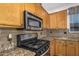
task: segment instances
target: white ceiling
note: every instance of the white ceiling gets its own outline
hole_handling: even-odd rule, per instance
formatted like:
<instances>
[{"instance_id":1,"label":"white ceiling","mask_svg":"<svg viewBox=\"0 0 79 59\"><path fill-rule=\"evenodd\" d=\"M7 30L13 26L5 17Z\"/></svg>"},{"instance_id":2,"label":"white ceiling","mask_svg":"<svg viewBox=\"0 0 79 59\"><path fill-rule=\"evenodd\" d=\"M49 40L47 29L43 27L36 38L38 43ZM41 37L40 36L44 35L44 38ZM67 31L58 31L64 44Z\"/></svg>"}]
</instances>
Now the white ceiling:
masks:
<instances>
[{"instance_id":1,"label":"white ceiling","mask_svg":"<svg viewBox=\"0 0 79 59\"><path fill-rule=\"evenodd\" d=\"M79 5L79 3L42 3L43 8L50 14L51 13L63 10L68 9L70 7L74 6Z\"/></svg>"}]
</instances>

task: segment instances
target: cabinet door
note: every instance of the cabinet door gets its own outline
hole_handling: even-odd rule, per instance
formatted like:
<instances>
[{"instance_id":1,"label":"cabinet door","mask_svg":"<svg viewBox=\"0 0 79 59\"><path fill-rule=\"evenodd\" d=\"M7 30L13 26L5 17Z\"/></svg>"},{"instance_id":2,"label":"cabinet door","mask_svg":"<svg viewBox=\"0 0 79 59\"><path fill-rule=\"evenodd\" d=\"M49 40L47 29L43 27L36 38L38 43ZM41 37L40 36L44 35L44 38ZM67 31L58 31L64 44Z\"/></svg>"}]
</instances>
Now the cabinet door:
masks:
<instances>
[{"instance_id":1,"label":"cabinet door","mask_svg":"<svg viewBox=\"0 0 79 59\"><path fill-rule=\"evenodd\" d=\"M44 12L42 7L40 3L38 4L37 2L35 5L35 14L40 17L43 18L43 16Z\"/></svg>"},{"instance_id":2,"label":"cabinet door","mask_svg":"<svg viewBox=\"0 0 79 59\"><path fill-rule=\"evenodd\" d=\"M67 56L75 56L76 55L76 51L75 42L73 41L69 41L69 40L65 43L67 43Z\"/></svg>"},{"instance_id":3,"label":"cabinet door","mask_svg":"<svg viewBox=\"0 0 79 59\"><path fill-rule=\"evenodd\" d=\"M50 43L50 56L54 56L55 54L55 47L56 43L54 38Z\"/></svg>"},{"instance_id":4,"label":"cabinet door","mask_svg":"<svg viewBox=\"0 0 79 59\"><path fill-rule=\"evenodd\" d=\"M76 56L79 56L79 41L77 41L76 44Z\"/></svg>"},{"instance_id":5,"label":"cabinet door","mask_svg":"<svg viewBox=\"0 0 79 59\"><path fill-rule=\"evenodd\" d=\"M24 12L23 14L24 10L24 4L21 3L20 6L20 17L21 21L20 19L21 23L21 26L23 29L24 25Z\"/></svg>"},{"instance_id":6,"label":"cabinet door","mask_svg":"<svg viewBox=\"0 0 79 59\"><path fill-rule=\"evenodd\" d=\"M66 53L66 45L65 41L61 40L56 40L56 55L60 56L64 55L65 57Z\"/></svg>"},{"instance_id":7,"label":"cabinet door","mask_svg":"<svg viewBox=\"0 0 79 59\"><path fill-rule=\"evenodd\" d=\"M50 20L49 22L49 17L48 13L44 10L43 14L44 12L43 17L43 26L45 29L49 29L50 27L49 28L50 22L49 24Z\"/></svg>"},{"instance_id":8,"label":"cabinet door","mask_svg":"<svg viewBox=\"0 0 79 59\"><path fill-rule=\"evenodd\" d=\"M67 11L65 10L63 11L62 11L50 14L50 28L53 29L66 29L67 27Z\"/></svg>"},{"instance_id":9,"label":"cabinet door","mask_svg":"<svg viewBox=\"0 0 79 59\"><path fill-rule=\"evenodd\" d=\"M50 14L50 29L56 29L57 27L56 17L56 13L52 13L54 14Z\"/></svg>"},{"instance_id":10,"label":"cabinet door","mask_svg":"<svg viewBox=\"0 0 79 59\"><path fill-rule=\"evenodd\" d=\"M21 26L20 11L20 4L13 4L8 3L4 4L0 4L0 25L11 26Z\"/></svg>"},{"instance_id":11,"label":"cabinet door","mask_svg":"<svg viewBox=\"0 0 79 59\"><path fill-rule=\"evenodd\" d=\"M45 29L49 28L49 15L48 14L41 5L42 4L37 4L35 5L36 11L36 15L42 18L43 22L43 28L47 28Z\"/></svg>"},{"instance_id":12,"label":"cabinet door","mask_svg":"<svg viewBox=\"0 0 79 59\"><path fill-rule=\"evenodd\" d=\"M24 7L26 11L28 11L34 14L35 14L36 10L35 9L35 3L25 3L25 7Z\"/></svg>"},{"instance_id":13,"label":"cabinet door","mask_svg":"<svg viewBox=\"0 0 79 59\"><path fill-rule=\"evenodd\" d=\"M45 30L47 26L45 25L47 25L46 20L46 12L43 10L42 18L43 16L42 20L43 18L43 27Z\"/></svg>"},{"instance_id":14,"label":"cabinet door","mask_svg":"<svg viewBox=\"0 0 79 59\"><path fill-rule=\"evenodd\" d=\"M42 18L43 24L43 28L47 27L45 26L46 22L45 15L46 17L45 12L41 5L40 4L36 4L35 7L36 13L35 14L41 18Z\"/></svg>"},{"instance_id":15,"label":"cabinet door","mask_svg":"<svg viewBox=\"0 0 79 59\"><path fill-rule=\"evenodd\" d=\"M64 10L63 13L62 17L65 17L63 18L62 18L62 22L63 26L62 27L63 29L67 29L67 10Z\"/></svg>"},{"instance_id":16,"label":"cabinet door","mask_svg":"<svg viewBox=\"0 0 79 59\"><path fill-rule=\"evenodd\" d=\"M65 10L63 11L57 12L57 19L56 20L57 24L57 28L64 29L68 27L66 27L67 25L67 13L66 12L68 11Z\"/></svg>"},{"instance_id":17,"label":"cabinet door","mask_svg":"<svg viewBox=\"0 0 79 59\"><path fill-rule=\"evenodd\" d=\"M46 14L46 28L49 29L50 29L50 19L48 14Z\"/></svg>"}]
</instances>

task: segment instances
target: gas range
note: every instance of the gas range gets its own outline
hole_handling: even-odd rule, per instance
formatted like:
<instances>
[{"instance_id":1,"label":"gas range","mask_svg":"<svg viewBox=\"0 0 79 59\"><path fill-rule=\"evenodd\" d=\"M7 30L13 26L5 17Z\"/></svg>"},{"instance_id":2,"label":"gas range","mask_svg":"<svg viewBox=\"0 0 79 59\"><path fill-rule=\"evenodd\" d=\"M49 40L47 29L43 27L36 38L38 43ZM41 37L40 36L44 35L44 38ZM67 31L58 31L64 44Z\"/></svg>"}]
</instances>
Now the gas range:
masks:
<instances>
[{"instance_id":1,"label":"gas range","mask_svg":"<svg viewBox=\"0 0 79 59\"><path fill-rule=\"evenodd\" d=\"M20 34L22 35L18 35L17 38L17 45L18 47L30 50L36 53L36 56L40 56L41 55L48 50L49 46L49 41L40 39L37 39L37 37L31 37L30 39L30 37L27 39L28 36L25 34ZM23 39L23 37L24 37L24 38Z\"/></svg>"}]
</instances>

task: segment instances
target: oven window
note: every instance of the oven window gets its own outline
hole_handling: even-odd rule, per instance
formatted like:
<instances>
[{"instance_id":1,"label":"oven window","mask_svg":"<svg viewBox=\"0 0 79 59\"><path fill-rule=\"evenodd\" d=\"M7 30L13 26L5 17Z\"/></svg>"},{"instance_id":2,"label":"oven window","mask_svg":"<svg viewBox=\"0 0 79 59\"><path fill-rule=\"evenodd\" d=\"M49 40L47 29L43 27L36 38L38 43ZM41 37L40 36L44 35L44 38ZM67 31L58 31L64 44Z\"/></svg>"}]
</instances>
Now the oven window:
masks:
<instances>
[{"instance_id":1,"label":"oven window","mask_svg":"<svg viewBox=\"0 0 79 59\"><path fill-rule=\"evenodd\" d=\"M69 22L69 26L70 24L69 28L70 32L79 32L79 6L75 7L73 7L68 9Z\"/></svg>"},{"instance_id":2,"label":"oven window","mask_svg":"<svg viewBox=\"0 0 79 59\"><path fill-rule=\"evenodd\" d=\"M28 18L28 26L33 27L39 27L37 28L41 27L41 22L37 20L30 18Z\"/></svg>"}]
</instances>

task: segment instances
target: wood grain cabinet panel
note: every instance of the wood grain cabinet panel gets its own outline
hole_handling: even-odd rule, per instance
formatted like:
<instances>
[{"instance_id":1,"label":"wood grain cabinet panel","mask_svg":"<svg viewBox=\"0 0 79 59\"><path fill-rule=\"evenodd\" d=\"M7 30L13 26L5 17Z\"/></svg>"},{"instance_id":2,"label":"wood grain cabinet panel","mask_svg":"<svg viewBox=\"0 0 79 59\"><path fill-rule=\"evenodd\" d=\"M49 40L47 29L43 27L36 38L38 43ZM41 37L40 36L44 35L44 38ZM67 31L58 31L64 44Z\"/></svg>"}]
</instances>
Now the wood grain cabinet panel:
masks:
<instances>
[{"instance_id":1,"label":"wood grain cabinet panel","mask_svg":"<svg viewBox=\"0 0 79 59\"><path fill-rule=\"evenodd\" d=\"M25 6L25 10L26 10L36 15L41 18L42 18L43 22L43 28L49 28L49 16L46 11L45 11L41 5L42 4L34 3L26 3Z\"/></svg>"},{"instance_id":2,"label":"wood grain cabinet panel","mask_svg":"<svg viewBox=\"0 0 79 59\"><path fill-rule=\"evenodd\" d=\"M10 4L7 3L5 4L0 4L0 25L11 26L21 26L20 11L20 4L12 4L8 3Z\"/></svg>"},{"instance_id":3,"label":"wood grain cabinet panel","mask_svg":"<svg viewBox=\"0 0 79 59\"><path fill-rule=\"evenodd\" d=\"M45 14L43 9L41 5L41 4L36 3L35 6L35 14L40 17L41 17L42 19ZM44 14L44 15L43 16L43 14Z\"/></svg>"},{"instance_id":4,"label":"wood grain cabinet panel","mask_svg":"<svg viewBox=\"0 0 79 59\"><path fill-rule=\"evenodd\" d=\"M68 28L66 27L67 25L67 17L66 10L64 11L57 12L57 28L64 29Z\"/></svg>"},{"instance_id":5,"label":"wood grain cabinet panel","mask_svg":"<svg viewBox=\"0 0 79 59\"><path fill-rule=\"evenodd\" d=\"M56 13L52 14L50 16L50 29L56 29L57 27L56 15Z\"/></svg>"},{"instance_id":6,"label":"wood grain cabinet panel","mask_svg":"<svg viewBox=\"0 0 79 59\"><path fill-rule=\"evenodd\" d=\"M48 13L45 11L44 10L43 19L43 28L45 29L49 29L50 27L50 22Z\"/></svg>"},{"instance_id":7,"label":"wood grain cabinet panel","mask_svg":"<svg viewBox=\"0 0 79 59\"><path fill-rule=\"evenodd\" d=\"M79 56L79 41L76 41L76 47L75 45L76 49L76 56Z\"/></svg>"},{"instance_id":8,"label":"wood grain cabinet panel","mask_svg":"<svg viewBox=\"0 0 79 59\"><path fill-rule=\"evenodd\" d=\"M79 56L79 41L67 40L55 39L51 41L50 46L50 55L53 56L53 55L60 56Z\"/></svg>"},{"instance_id":9,"label":"wood grain cabinet panel","mask_svg":"<svg viewBox=\"0 0 79 59\"><path fill-rule=\"evenodd\" d=\"M67 11L65 10L62 11L50 14L50 28L53 29L66 29L67 27Z\"/></svg>"},{"instance_id":10,"label":"wood grain cabinet panel","mask_svg":"<svg viewBox=\"0 0 79 59\"><path fill-rule=\"evenodd\" d=\"M30 12L34 14L36 13L36 8L35 10L36 6L35 8L35 3L25 3L24 6L25 10Z\"/></svg>"},{"instance_id":11,"label":"wood grain cabinet panel","mask_svg":"<svg viewBox=\"0 0 79 59\"><path fill-rule=\"evenodd\" d=\"M76 47L75 43L77 43L75 41L71 41L70 39L70 41L68 40L67 42L66 40L67 46L67 56L75 56L76 54Z\"/></svg>"},{"instance_id":12,"label":"wood grain cabinet panel","mask_svg":"<svg viewBox=\"0 0 79 59\"><path fill-rule=\"evenodd\" d=\"M43 27L44 29L48 29L50 25L49 19L49 15L48 14L41 5L42 4L37 4L35 5L36 7L36 15L37 15L42 18L43 22Z\"/></svg>"},{"instance_id":13,"label":"wood grain cabinet panel","mask_svg":"<svg viewBox=\"0 0 79 59\"><path fill-rule=\"evenodd\" d=\"M48 29L49 27L49 15L48 14L41 5L42 4L36 4L36 14L40 17L42 18L43 22L43 27L44 29Z\"/></svg>"},{"instance_id":14,"label":"wood grain cabinet panel","mask_svg":"<svg viewBox=\"0 0 79 59\"><path fill-rule=\"evenodd\" d=\"M54 56L56 52L55 51L55 46L56 42L55 39L51 39L53 40L50 42L50 56Z\"/></svg>"},{"instance_id":15,"label":"wood grain cabinet panel","mask_svg":"<svg viewBox=\"0 0 79 59\"><path fill-rule=\"evenodd\" d=\"M56 55L61 56L65 56L66 54L66 44L64 40L56 40Z\"/></svg>"},{"instance_id":16,"label":"wood grain cabinet panel","mask_svg":"<svg viewBox=\"0 0 79 59\"><path fill-rule=\"evenodd\" d=\"M47 29L50 29L50 19L48 13L46 13L46 24L45 24Z\"/></svg>"}]
</instances>

